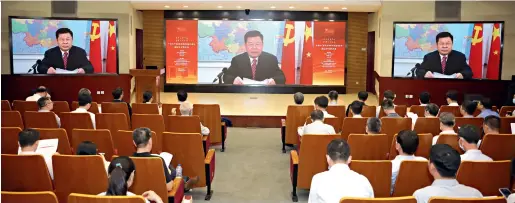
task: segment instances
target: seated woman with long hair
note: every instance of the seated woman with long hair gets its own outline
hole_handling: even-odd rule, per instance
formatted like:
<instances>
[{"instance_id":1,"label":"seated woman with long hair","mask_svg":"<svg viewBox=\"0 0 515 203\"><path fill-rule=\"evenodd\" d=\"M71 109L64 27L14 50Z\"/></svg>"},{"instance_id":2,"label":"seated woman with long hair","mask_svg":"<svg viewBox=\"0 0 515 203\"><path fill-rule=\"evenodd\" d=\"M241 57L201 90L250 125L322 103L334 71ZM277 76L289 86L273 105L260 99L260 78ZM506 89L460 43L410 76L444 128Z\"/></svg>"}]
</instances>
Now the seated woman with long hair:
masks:
<instances>
[{"instance_id":1,"label":"seated woman with long hair","mask_svg":"<svg viewBox=\"0 0 515 203\"><path fill-rule=\"evenodd\" d=\"M129 157L125 156L121 156L116 158L112 160L108 168L108 186L107 191L97 195L104 196L136 196L135 194L128 191L128 189L132 184L134 179L134 175L135 167L134 163ZM163 203L162 199L153 191L148 191L141 194L146 200L147 203L151 201L157 203Z\"/></svg>"}]
</instances>

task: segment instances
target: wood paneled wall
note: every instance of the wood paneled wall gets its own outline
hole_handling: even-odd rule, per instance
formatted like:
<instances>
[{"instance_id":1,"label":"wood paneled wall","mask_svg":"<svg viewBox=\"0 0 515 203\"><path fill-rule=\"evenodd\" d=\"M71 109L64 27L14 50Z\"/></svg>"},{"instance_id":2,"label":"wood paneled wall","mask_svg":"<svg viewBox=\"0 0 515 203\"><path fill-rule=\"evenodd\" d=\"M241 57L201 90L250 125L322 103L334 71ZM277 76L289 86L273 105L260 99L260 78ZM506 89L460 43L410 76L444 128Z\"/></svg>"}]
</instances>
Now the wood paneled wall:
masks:
<instances>
[{"instance_id":1,"label":"wood paneled wall","mask_svg":"<svg viewBox=\"0 0 515 203\"><path fill-rule=\"evenodd\" d=\"M348 15L347 32L348 36L347 49L347 80L346 85L347 89L347 93L355 93L366 90L367 62L367 54L366 49L362 50L363 48L367 48L368 20L368 13L362 12L350 12Z\"/></svg>"},{"instance_id":2,"label":"wood paneled wall","mask_svg":"<svg viewBox=\"0 0 515 203\"><path fill-rule=\"evenodd\" d=\"M165 57L163 41L165 37L164 26L164 10L143 10L143 54L144 60L143 62L144 66L158 66L158 68L164 68L164 57Z\"/></svg>"}]
</instances>

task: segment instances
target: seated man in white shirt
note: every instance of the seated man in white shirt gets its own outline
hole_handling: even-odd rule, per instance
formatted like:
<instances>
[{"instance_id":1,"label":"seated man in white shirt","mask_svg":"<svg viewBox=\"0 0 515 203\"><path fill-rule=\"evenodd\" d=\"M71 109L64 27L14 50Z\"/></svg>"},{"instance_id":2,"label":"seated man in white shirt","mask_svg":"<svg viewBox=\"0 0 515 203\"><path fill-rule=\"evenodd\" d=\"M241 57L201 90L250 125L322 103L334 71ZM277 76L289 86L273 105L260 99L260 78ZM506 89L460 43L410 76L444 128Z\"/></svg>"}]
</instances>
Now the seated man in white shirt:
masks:
<instances>
[{"instance_id":1,"label":"seated man in white shirt","mask_svg":"<svg viewBox=\"0 0 515 203\"><path fill-rule=\"evenodd\" d=\"M304 97L303 93L299 92L296 92L294 95L294 101L296 105L302 105L304 101Z\"/></svg>"},{"instance_id":2,"label":"seated man in white shirt","mask_svg":"<svg viewBox=\"0 0 515 203\"><path fill-rule=\"evenodd\" d=\"M192 116L193 109L193 105L189 102L185 101L187 102L183 102L180 104L180 108L181 116ZM203 136L209 135L210 131L207 127L203 126L202 122L201 124L200 122L201 134L201 135L205 135Z\"/></svg>"},{"instance_id":3,"label":"seated man in white shirt","mask_svg":"<svg viewBox=\"0 0 515 203\"><path fill-rule=\"evenodd\" d=\"M496 116L486 116L483 123L483 127L484 135L491 134L500 134L499 130L500 128L500 118Z\"/></svg>"},{"instance_id":4,"label":"seated man in white shirt","mask_svg":"<svg viewBox=\"0 0 515 203\"><path fill-rule=\"evenodd\" d=\"M475 112L477 107L477 103L472 101L466 100L461 104L460 108L460 112L464 118L474 118L474 112Z\"/></svg>"},{"instance_id":5,"label":"seated man in white shirt","mask_svg":"<svg viewBox=\"0 0 515 203\"><path fill-rule=\"evenodd\" d=\"M414 155L418 147L419 143L419 138L416 132L409 130L401 130L396 137L396 142L395 147L399 155L396 156L394 160L392 160L392 166L391 189L392 194L394 189L396 180L400 168L401 162L405 160L423 160L427 161L427 159L423 157L419 157Z\"/></svg>"},{"instance_id":6,"label":"seated man in white shirt","mask_svg":"<svg viewBox=\"0 0 515 203\"><path fill-rule=\"evenodd\" d=\"M342 139L336 139L328 143L326 159L329 166L329 170L324 172L319 173L313 176L311 184L308 203L332 203L339 202L342 197L351 197L374 198L374 194L373 189L368 179L364 176L351 170L348 165L351 161L350 147L346 141Z\"/></svg>"},{"instance_id":7,"label":"seated man in white shirt","mask_svg":"<svg viewBox=\"0 0 515 203\"><path fill-rule=\"evenodd\" d=\"M329 92L328 95L330 102L329 100L329 105L332 106L338 105L337 102L338 104L337 100L338 102L338 92L334 90L333 90Z\"/></svg>"},{"instance_id":8,"label":"seated man in white shirt","mask_svg":"<svg viewBox=\"0 0 515 203\"><path fill-rule=\"evenodd\" d=\"M316 135L332 135L336 134L335 130L334 129L331 125L326 124L323 122L324 118L324 113L320 110L314 110L310 115L312 123L306 125L302 127L299 127L298 132L299 135L301 136L305 134Z\"/></svg>"},{"instance_id":9,"label":"seated man in white shirt","mask_svg":"<svg viewBox=\"0 0 515 203\"><path fill-rule=\"evenodd\" d=\"M420 106L427 106L430 102L431 96L429 92L425 91L421 93L420 92L419 99Z\"/></svg>"},{"instance_id":10,"label":"seated man in white shirt","mask_svg":"<svg viewBox=\"0 0 515 203\"><path fill-rule=\"evenodd\" d=\"M323 96L318 96L320 97L316 97L314 101L315 106L315 110L321 110L324 114L324 118L334 118L335 116L328 113L326 109L328 106L329 101L327 97Z\"/></svg>"},{"instance_id":11,"label":"seated man in white shirt","mask_svg":"<svg viewBox=\"0 0 515 203\"><path fill-rule=\"evenodd\" d=\"M430 104L425 105L424 110L424 117L429 118L434 118L438 115L439 109L438 105L437 105L433 103L428 103ZM406 116L412 119L412 129L414 129L416 122L418 118L418 115L410 112L408 112Z\"/></svg>"},{"instance_id":12,"label":"seated man in white shirt","mask_svg":"<svg viewBox=\"0 0 515 203\"><path fill-rule=\"evenodd\" d=\"M95 118L95 114L88 111L91 106L92 99L91 95L83 94L79 94L78 100L79 106L76 110L75 110L70 113L88 113L90 116L92 123L94 129L96 129Z\"/></svg>"},{"instance_id":13,"label":"seated man in white shirt","mask_svg":"<svg viewBox=\"0 0 515 203\"><path fill-rule=\"evenodd\" d=\"M361 115L361 114L363 107L363 102L361 102L357 100L354 101L349 105L352 113L353 113L353 118L364 118Z\"/></svg>"},{"instance_id":14,"label":"seated man in white shirt","mask_svg":"<svg viewBox=\"0 0 515 203\"><path fill-rule=\"evenodd\" d=\"M36 89L36 93L33 95L26 98L26 101L38 101L39 98L44 97L49 97L49 95L47 91L46 87L42 86L40 86Z\"/></svg>"},{"instance_id":15,"label":"seated man in white shirt","mask_svg":"<svg viewBox=\"0 0 515 203\"><path fill-rule=\"evenodd\" d=\"M49 98L45 97L42 97L37 101L39 108L38 112L52 112L53 108L53 103ZM59 128L61 125L60 119L54 112L55 118L56 116L56 121Z\"/></svg>"},{"instance_id":16,"label":"seated man in white shirt","mask_svg":"<svg viewBox=\"0 0 515 203\"><path fill-rule=\"evenodd\" d=\"M178 102L179 104L185 102L187 100L188 96L187 92L183 90L179 90L177 93Z\"/></svg>"},{"instance_id":17,"label":"seated man in white shirt","mask_svg":"<svg viewBox=\"0 0 515 203\"><path fill-rule=\"evenodd\" d=\"M147 104L151 104L153 99L153 96L151 91L145 91L143 94L143 103Z\"/></svg>"},{"instance_id":18,"label":"seated man in white shirt","mask_svg":"<svg viewBox=\"0 0 515 203\"><path fill-rule=\"evenodd\" d=\"M453 130L455 123L455 118L453 114L449 112L442 112L439 117L440 123L440 129L441 131L440 135L445 134L458 134ZM439 135L433 137L432 144L435 145L439 137Z\"/></svg>"},{"instance_id":19,"label":"seated man in white shirt","mask_svg":"<svg viewBox=\"0 0 515 203\"><path fill-rule=\"evenodd\" d=\"M458 96L458 92L454 90L451 90L446 93L446 100L448 104L448 106L459 106L458 101L457 103Z\"/></svg>"},{"instance_id":20,"label":"seated man in white shirt","mask_svg":"<svg viewBox=\"0 0 515 203\"><path fill-rule=\"evenodd\" d=\"M380 134L381 130L381 128L382 124L380 119L375 117L371 117L367 119L366 128L366 134L371 135Z\"/></svg>"},{"instance_id":21,"label":"seated man in white shirt","mask_svg":"<svg viewBox=\"0 0 515 203\"><path fill-rule=\"evenodd\" d=\"M383 94L384 96L383 101L380 101L379 104L382 105L382 102L386 100L391 100L393 106L395 106L394 101L396 97L396 94L391 90L386 90ZM381 108L379 107L377 108L376 109L376 117L379 117L380 111Z\"/></svg>"},{"instance_id":22,"label":"seated man in white shirt","mask_svg":"<svg viewBox=\"0 0 515 203\"><path fill-rule=\"evenodd\" d=\"M36 153L36 150L38 146L39 142L40 133L36 130L32 129L27 129L19 133L18 137L19 145L21 149L21 150L18 155L39 155L43 156L44 159L48 169L50 177L51 177L53 181L53 177L52 156L54 154L42 154Z\"/></svg>"},{"instance_id":23,"label":"seated man in white shirt","mask_svg":"<svg viewBox=\"0 0 515 203\"><path fill-rule=\"evenodd\" d=\"M461 162L460 156L458 152L448 145L444 144L433 145L430 151L429 164L428 168L430 173L434 178L434 182L429 186L416 190L413 195L416 199L418 203L428 203L429 199L433 197L467 198L483 198L482 194L477 189L467 186L458 183L455 177Z\"/></svg>"},{"instance_id":24,"label":"seated man in white shirt","mask_svg":"<svg viewBox=\"0 0 515 203\"><path fill-rule=\"evenodd\" d=\"M480 133L476 126L470 125L471 124L468 124L461 126L459 130L458 131L459 140L458 141L459 147L465 152L461 157L461 161L493 161L491 158L483 154L478 148L478 143L480 139Z\"/></svg>"}]
</instances>

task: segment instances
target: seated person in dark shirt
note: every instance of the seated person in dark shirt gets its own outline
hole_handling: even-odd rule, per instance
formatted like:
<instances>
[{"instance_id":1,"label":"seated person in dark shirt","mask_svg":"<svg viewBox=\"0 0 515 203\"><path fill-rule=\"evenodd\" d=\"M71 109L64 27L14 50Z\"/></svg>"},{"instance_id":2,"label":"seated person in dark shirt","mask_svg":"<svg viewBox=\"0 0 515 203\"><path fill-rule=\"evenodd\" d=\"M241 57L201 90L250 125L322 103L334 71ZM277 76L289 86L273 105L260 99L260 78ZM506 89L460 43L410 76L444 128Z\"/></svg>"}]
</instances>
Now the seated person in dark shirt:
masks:
<instances>
[{"instance_id":1,"label":"seated person in dark shirt","mask_svg":"<svg viewBox=\"0 0 515 203\"><path fill-rule=\"evenodd\" d=\"M137 151L132 155L135 157L160 157L151 154L152 144L151 134L152 135L150 128L138 128L133 131L133 140L135 147L136 145ZM163 159L163 165L167 188L168 191L171 191L173 187L173 180L175 179L176 175L175 169L170 165L171 173L166 166L166 164ZM198 176L194 178L189 179L189 178L183 175L183 179L185 182L185 191L189 191L192 187L192 186L198 182L199 178Z\"/></svg>"},{"instance_id":2,"label":"seated person in dark shirt","mask_svg":"<svg viewBox=\"0 0 515 203\"><path fill-rule=\"evenodd\" d=\"M129 116L133 115L132 114L132 109L129 103L123 101L123 96L124 96L123 92L124 93L122 88L120 87L118 87L114 90L113 90L112 94L114 99L113 102L123 102L127 104L128 108Z\"/></svg>"}]
</instances>

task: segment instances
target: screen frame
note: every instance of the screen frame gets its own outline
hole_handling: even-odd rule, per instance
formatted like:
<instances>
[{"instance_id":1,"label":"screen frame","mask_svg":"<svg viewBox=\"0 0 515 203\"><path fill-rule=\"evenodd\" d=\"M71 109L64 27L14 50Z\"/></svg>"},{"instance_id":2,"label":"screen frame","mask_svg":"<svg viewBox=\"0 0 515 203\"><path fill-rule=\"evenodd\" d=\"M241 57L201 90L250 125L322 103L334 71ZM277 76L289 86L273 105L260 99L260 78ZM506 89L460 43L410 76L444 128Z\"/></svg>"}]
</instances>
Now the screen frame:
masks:
<instances>
[{"instance_id":1,"label":"screen frame","mask_svg":"<svg viewBox=\"0 0 515 203\"><path fill-rule=\"evenodd\" d=\"M119 28L118 30L119 24L118 25L119 20L116 18L89 18L67 17L43 17L21 16L8 16L8 29L9 27L8 33L9 47L10 67L10 71L11 75L35 76L58 76L63 75L68 76L73 75L77 75L81 76L86 75L119 75L119 70L120 66L119 61ZM18 73L14 73L13 54L12 31L12 19L23 19L46 20L88 20L111 21L115 21L116 25L115 30L116 28L116 60L117 62L116 73L96 73L74 74L40 74Z\"/></svg>"},{"instance_id":2,"label":"screen frame","mask_svg":"<svg viewBox=\"0 0 515 203\"><path fill-rule=\"evenodd\" d=\"M457 80L450 78L422 78L404 77L394 76L395 53L395 28L397 24L464 24L473 23L471 24L478 23L499 23L502 25L501 34L500 62L499 73L498 79L494 80L486 79L460 79L463 80L486 80L491 81L502 80L503 53L504 43L504 35L505 21L393 21L392 51L392 58L391 77L395 79L413 79L436 80L443 80L447 81L452 80Z\"/></svg>"}]
</instances>

